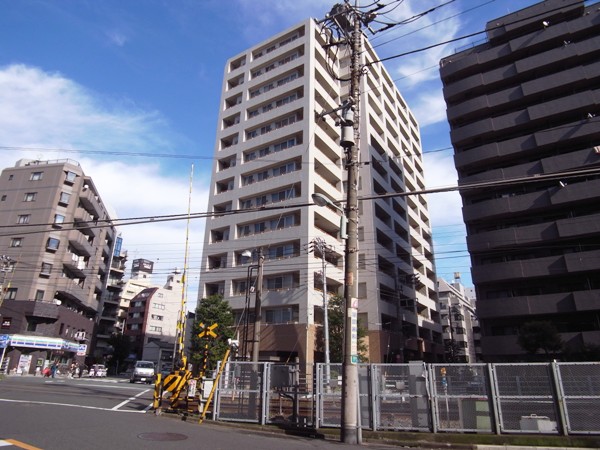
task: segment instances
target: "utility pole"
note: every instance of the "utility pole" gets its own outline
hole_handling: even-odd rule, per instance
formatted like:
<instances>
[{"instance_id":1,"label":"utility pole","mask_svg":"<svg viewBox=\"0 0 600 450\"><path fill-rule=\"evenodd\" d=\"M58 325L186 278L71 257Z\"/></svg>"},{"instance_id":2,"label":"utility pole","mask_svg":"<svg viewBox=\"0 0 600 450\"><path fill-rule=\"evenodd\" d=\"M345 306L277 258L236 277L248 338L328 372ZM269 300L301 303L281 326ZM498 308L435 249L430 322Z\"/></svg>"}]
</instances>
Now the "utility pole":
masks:
<instances>
[{"instance_id":1,"label":"utility pole","mask_svg":"<svg viewBox=\"0 0 600 450\"><path fill-rule=\"evenodd\" d=\"M258 362L259 360L260 339L261 317L261 302L263 278L263 270L264 256L261 247L258 250L258 265L255 300L255 312L253 336L252 362Z\"/></svg>"},{"instance_id":2,"label":"utility pole","mask_svg":"<svg viewBox=\"0 0 600 450\"><path fill-rule=\"evenodd\" d=\"M341 437L343 442L349 444L360 444L358 423L359 405L358 366L358 326L357 322L358 310L357 290L358 260L358 237L357 233L358 213L358 150L360 142L359 130L360 102L359 82L360 72L360 58L362 45L361 24L358 9L358 0L356 0L354 9L351 13L353 24L351 39L351 62L350 89L351 97L342 111L343 116L341 144L346 154L347 186L346 216L348 220L347 229L348 236L345 249L345 279L344 288L345 310L345 326L344 339L342 391L342 420Z\"/></svg>"},{"instance_id":3,"label":"utility pole","mask_svg":"<svg viewBox=\"0 0 600 450\"><path fill-rule=\"evenodd\" d=\"M342 366L342 413L341 440L348 444L360 444L361 438L358 424L359 404L358 369L358 302L357 298L358 290L358 183L360 136L360 87L362 43L362 24L367 25L376 18L376 11L386 6L381 3L371 4L376 6L371 11L360 11L359 0L354 0L354 7L347 1L336 4L323 22L327 22L330 27L337 30L340 40L332 38L328 46L347 45L351 52L350 79L350 96L337 111L341 110L341 135L340 144L345 154L347 175L345 214L347 221L347 236L345 248L345 263L344 296L345 303L344 334L344 346Z\"/></svg>"}]
</instances>

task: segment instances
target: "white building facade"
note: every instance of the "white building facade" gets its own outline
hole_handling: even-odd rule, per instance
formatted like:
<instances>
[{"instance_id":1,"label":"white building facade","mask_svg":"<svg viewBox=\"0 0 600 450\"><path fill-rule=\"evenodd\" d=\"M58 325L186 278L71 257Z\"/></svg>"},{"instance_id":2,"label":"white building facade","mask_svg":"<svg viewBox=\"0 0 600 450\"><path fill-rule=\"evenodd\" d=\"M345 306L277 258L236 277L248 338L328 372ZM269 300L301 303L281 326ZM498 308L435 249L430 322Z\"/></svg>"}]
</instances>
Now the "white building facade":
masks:
<instances>
[{"instance_id":1,"label":"white building facade","mask_svg":"<svg viewBox=\"0 0 600 450\"><path fill-rule=\"evenodd\" d=\"M475 307L476 303L473 293L473 289L467 289L461 283L457 276L451 283L439 278L438 282L439 307L441 314L441 321L443 329L443 335L445 346L445 358L447 362L461 362L470 363L481 362L481 333Z\"/></svg>"},{"instance_id":2,"label":"white building facade","mask_svg":"<svg viewBox=\"0 0 600 450\"><path fill-rule=\"evenodd\" d=\"M330 250L326 252L327 297L343 293L345 241L339 237L340 212L333 208L315 206L311 196L317 192L337 202L346 199L344 154L339 144L340 132L335 115L325 113L338 109L349 93L349 83L337 79L348 75L349 54L344 49L324 48L328 37L311 18L232 58L226 63L208 210L214 215L207 220L199 293L199 299L220 293L241 319L245 308L253 315L258 250L264 255L263 271L260 360L313 362L323 360L323 284L321 254L309 251L316 237L323 239ZM443 348L437 301L431 234L426 201L420 194L360 201L358 289L360 324L369 331L365 341L370 362L382 362L395 353L397 360L417 359L440 360ZM424 189L422 153L418 125L383 65L375 62L361 79L360 120L360 198ZM364 63L379 59L365 41ZM252 339L251 333L239 339ZM242 254L250 250L251 258Z\"/></svg>"}]
</instances>

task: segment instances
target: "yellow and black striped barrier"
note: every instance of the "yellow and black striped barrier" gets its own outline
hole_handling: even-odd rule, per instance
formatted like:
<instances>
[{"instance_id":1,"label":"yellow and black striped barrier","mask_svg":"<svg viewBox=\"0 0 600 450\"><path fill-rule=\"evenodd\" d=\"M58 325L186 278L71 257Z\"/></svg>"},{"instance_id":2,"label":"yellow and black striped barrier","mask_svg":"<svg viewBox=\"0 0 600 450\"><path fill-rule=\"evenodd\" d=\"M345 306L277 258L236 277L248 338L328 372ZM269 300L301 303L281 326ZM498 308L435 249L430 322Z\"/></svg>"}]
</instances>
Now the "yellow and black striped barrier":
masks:
<instances>
[{"instance_id":1,"label":"yellow and black striped barrier","mask_svg":"<svg viewBox=\"0 0 600 450\"><path fill-rule=\"evenodd\" d=\"M161 405L162 393L162 376L159 372L156 376L155 383L153 401L153 410L158 411Z\"/></svg>"}]
</instances>

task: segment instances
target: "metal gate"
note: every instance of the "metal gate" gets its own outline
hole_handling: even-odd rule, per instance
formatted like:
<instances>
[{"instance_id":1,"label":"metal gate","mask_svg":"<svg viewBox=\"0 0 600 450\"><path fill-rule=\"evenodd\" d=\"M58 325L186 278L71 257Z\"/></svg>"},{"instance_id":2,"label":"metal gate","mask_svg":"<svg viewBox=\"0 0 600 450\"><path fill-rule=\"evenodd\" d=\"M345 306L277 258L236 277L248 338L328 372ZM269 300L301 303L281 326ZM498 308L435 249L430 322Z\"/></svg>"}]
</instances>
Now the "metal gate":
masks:
<instances>
[{"instance_id":1,"label":"metal gate","mask_svg":"<svg viewBox=\"0 0 600 450\"><path fill-rule=\"evenodd\" d=\"M490 390L490 381L486 364L431 364L430 368L432 381L432 402L435 431L472 432L489 433L493 432L493 414Z\"/></svg>"},{"instance_id":2,"label":"metal gate","mask_svg":"<svg viewBox=\"0 0 600 450\"><path fill-rule=\"evenodd\" d=\"M493 364L491 367L493 375L499 426L501 432L512 433L535 433L558 434L559 417L555 400L555 390L553 380L551 364L541 364L513 363L511 364Z\"/></svg>"},{"instance_id":3,"label":"metal gate","mask_svg":"<svg viewBox=\"0 0 600 450\"><path fill-rule=\"evenodd\" d=\"M600 434L600 417L598 413L600 409L600 365L596 362L582 363L558 363L556 373L558 382L559 398L564 406L564 422L567 434Z\"/></svg>"},{"instance_id":4,"label":"metal gate","mask_svg":"<svg viewBox=\"0 0 600 450\"><path fill-rule=\"evenodd\" d=\"M265 424L267 399L266 383L269 378L269 363L230 361L226 365L220 378L216 396L213 416L214 420L261 423Z\"/></svg>"}]
</instances>

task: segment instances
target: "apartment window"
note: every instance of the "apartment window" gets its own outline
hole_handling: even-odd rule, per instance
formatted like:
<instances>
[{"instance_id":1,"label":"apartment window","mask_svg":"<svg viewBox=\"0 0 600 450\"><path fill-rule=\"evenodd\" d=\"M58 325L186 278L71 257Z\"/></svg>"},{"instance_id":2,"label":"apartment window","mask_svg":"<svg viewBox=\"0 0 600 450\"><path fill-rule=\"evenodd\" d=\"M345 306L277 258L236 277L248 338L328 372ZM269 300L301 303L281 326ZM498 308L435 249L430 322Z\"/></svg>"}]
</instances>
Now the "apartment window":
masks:
<instances>
[{"instance_id":1,"label":"apartment window","mask_svg":"<svg viewBox=\"0 0 600 450\"><path fill-rule=\"evenodd\" d=\"M156 326L150 326L149 329L149 331L154 332L162 332L162 327Z\"/></svg>"},{"instance_id":2,"label":"apartment window","mask_svg":"<svg viewBox=\"0 0 600 450\"><path fill-rule=\"evenodd\" d=\"M20 215L19 214L17 223L20 224L29 224L30 220L30 215Z\"/></svg>"},{"instance_id":3,"label":"apartment window","mask_svg":"<svg viewBox=\"0 0 600 450\"><path fill-rule=\"evenodd\" d=\"M67 171L66 174L65 179L65 183L73 184L75 182L77 175L76 173L69 171Z\"/></svg>"},{"instance_id":4,"label":"apartment window","mask_svg":"<svg viewBox=\"0 0 600 450\"><path fill-rule=\"evenodd\" d=\"M13 174L9 175L8 181L9 180L10 181L14 179L14 175Z\"/></svg>"},{"instance_id":5,"label":"apartment window","mask_svg":"<svg viewBox=\"0 0 600 450\"><path fill-rule=\"evenodd\" d=\"M35 299L35 301L43 301L45 292L44 290L36 290Z\"/></svg>"},{"instance_id":6,"label":"apartment window","mask_svg":"<svg viewBox=\"0 0 600 450\"><path fill-rule=\"evenodd\" d=\"M7 195L2 195L1 197L1 201L5 201L7 197Z\"/></svg>"},{"instance_id":7,"label":"apartment window","mask_svg":"<svg viewBox=\"0 0 600 450\"><path fill-rule=\"evenodd\" d=\"M60 241L59 239L50 237L47 241L46 248L48 250L57 250L59 247Z\"/></svg>"},{"instance_id":8,"label":"apartment window","mask_svg":"<svg viewBox=\"0 0 600 450\"><path fill-rule=\"evenodd\" d=\"M5 294L5 300L14 300L16 299L17 291L18 288L7 288Z\"/></svg>"},{"instance_id":9,"label":"apartment window","mask_svg":"<svg viewBox=\"0 0 600 450\"><path fill-rule=\"evenodd\" d=\"M139 324L131 324L127 325L128 329L134 331L139 330Z\"/></svg>"},{"instance_id":10,"label":"apartment window","mask_svg":"<svg viewBox=\"0 0 600 450\"><path fill-rule=\"evenodd\" d=\"M39 171L41 172L32 172L30 176L30 180L33 181L35 181L42 180L43 176L43 172Z\"/></svg>"},{"instance_id":11,"label":"apartment window","mask_svg":"<svg viewBox=\"0 0 600 450\"><path fill-rule=\"evenodd\" d=\"M23 243L23 238L19 237L17 238L12 238L11 241L10 247L22 247Z\"/></svg>"},{"instance_id":12,"label":"apartment window","mask_svg":"<svg viewBox=\"0 0 600 450\"><path fill-rule=\"evenodd\" d=\"M165 310L165 304L159 303L153 303L153 308L160 310Z\"/></svg>"},{"instance_id":13,"label":"apartment window","mask_svg":"<svg viewBox=\"0 0 600 450\"><path fill-rule=\"evenodd\" d=\"M41 271L40 272L40 276L46 276L46 277L50 276L52 268L52 264L48 263L42 263Z\"/></svg>"},{"instance_id":14,"label":"apartment window","mask_svg":"<svg viewBox=\"0 0 600 450\"><path fill-rule=\"evenodd\" d=\"M70 193L62 192L61 192L59 200L59 204L64 205L68 205L71 195Z\"/></svg>"},{"instance_id":15,"label":"apartment window","mask_svg":"<svg viewBox=\"0 0 600 450\"><path fill-rule=\"evenodd\" d=\"M25 193L23 202L31 202L35 201L36 195L38 193L34 192L28 192L30 193Z\"/></svg>"},{"instance_id":16,"label":"apartment window","mask_svg":"<svg viewBox=\"0 0 600 450\"><path fill-rule=\"evenodd\" d=\"M139 312L132 312L134 313L130 313L129 316L131 318L139 318L141 317L141 313Z\"/></svg>"},{"instance_id":17,"label":"apartment window","mask_svg":"<svg viewBox=\"0 0 600 450\"><path fill-rule=\"evenodd\" d=\"M60 214L55 214L54 219L54 224L60 224L64 223L65 219L65 216Z\"/></svg>"},{"instance_id":18,"label":"apartment window","mask_svg":"<svg viewBox=\"0 0 600 450\"><path fill-rule=\"evenodd\" d=\"M151 318L154 320L162 321L164 318L164 316L153 314L152 313Z\"/></svg>"},{"instance_id":19,"label":"apartment window","mask_svg":"<svg viewBox=\"0 0 600 450\"><path fill-rule=\"evenodd\" d=\"M279 309L267 310L265 315L266 323L276 324L279 323L287 323L293 321L293 315L292 308L285 308Z\"/></svg>"}]
</instances>

